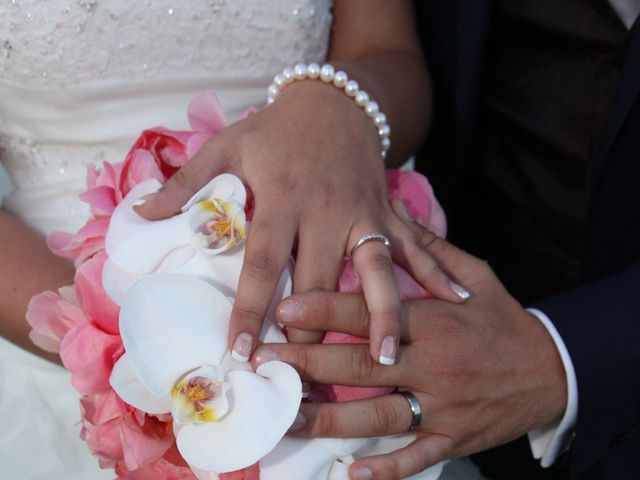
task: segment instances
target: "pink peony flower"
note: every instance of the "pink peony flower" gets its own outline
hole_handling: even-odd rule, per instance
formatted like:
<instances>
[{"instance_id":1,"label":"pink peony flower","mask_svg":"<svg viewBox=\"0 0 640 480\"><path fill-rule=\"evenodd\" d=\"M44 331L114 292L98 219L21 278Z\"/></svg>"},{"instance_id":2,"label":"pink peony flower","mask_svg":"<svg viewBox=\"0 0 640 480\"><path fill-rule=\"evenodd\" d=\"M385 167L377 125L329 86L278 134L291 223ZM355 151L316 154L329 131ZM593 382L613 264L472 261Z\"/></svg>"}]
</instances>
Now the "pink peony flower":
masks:
<instances>
[{"instance_id":1,"label":"pink peony flower","mask_svg":"<svg viewBox=\"0 0 640 480\"><path fill-rule=\"evenodd\" d=\"M169 449L173 445L174 440L170 425L154 417L146 415L121 401L113 391L108 390L101 393L86 396L81 400L82 422L81 438L86 441L89 447L98 457L102 468L124 467L129 471L134 471L159 460Z\"/></svg>"},{"instance_id":2,"label":"pink peony flower","mask_svg":"<svg viewBox=\"0 0 640 480\"><path fill-rule=\"evenodd\" d=\"M86 321L86 317L79 305L76 295L76 290L74 286L67 286L59 289L57 293L49 291L43 292L31 298L26 315L26 319L32 328L29 337L34 344L46 351L54 353L59 352L62 339L68 331Z\"/></svg>"}]
</instances>

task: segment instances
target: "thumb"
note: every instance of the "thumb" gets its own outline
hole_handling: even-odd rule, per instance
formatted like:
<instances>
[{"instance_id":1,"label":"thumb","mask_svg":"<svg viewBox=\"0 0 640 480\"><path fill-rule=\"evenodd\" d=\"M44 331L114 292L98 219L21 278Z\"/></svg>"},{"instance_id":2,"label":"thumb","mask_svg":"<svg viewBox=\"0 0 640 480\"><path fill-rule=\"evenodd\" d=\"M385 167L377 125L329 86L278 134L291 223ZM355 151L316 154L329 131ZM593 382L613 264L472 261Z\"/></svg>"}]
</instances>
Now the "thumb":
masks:
<instances>
[{"instance_id":1,"label":"thumb","mask_svg":"<svg viewBox=\"0 0 640 480\"><path fill-rule=\"evenodd\" d=\"M157 220L170 217L180 212L182 207L190 198L213 178L223 172L226 168L220 139L216 138L208 141L197 154L173 175L163 186L159 191L144 198L144 203L133 208L137 213L148 220Z\"/></svg>"}]
</instances>

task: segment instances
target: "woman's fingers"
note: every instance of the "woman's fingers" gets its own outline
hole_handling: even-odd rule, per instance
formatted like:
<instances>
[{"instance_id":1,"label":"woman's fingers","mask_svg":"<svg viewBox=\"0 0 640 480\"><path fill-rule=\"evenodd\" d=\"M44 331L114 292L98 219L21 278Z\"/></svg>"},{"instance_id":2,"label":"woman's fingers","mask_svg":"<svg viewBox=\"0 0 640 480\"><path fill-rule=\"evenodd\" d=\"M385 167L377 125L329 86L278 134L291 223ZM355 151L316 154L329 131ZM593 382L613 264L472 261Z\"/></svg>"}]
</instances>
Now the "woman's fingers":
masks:
<instances>
[{"instance_id":1,"label":"woman's fingers","mask_svg":"<svg viewBox=\"0 0 640 480\"><path fill-rule=\"evenodd\" d=\"M451 457L453 453L453 440L447 436L435 434L429 434L419 438L407 446L388 454L372 456L360 459L349 467L349 476L351 480L367 480L371 479L382 480L395 480L409 477Z\"/></svg>"},{"instance_id":2,"label":"woman's fingers","mask_svg":"<svg viewBox=\"0 0 640 480\"><path fill-rule=\"evenodd\" d=\"M414 229L395 215L391 214L388 218L389 229L393 232L394 247L393 252L395 260L404 268L430 293L436 298L455 303L461 303L470 297L469 292L452 279L443 269L438 260L432 255L427 246L423 245L420 241L423 237L423 231L429 232L435 242L437 237L425 228L420 226L416 223Z\"/></svg>"},{"instance_id":3,"label":"woman's fingers","mask_svg":"<svg viewBox=\"0 0 640 480\"><path fill-rule=\"evenodd\" d=\"M260 331L283 271L289 259L295 235L295 224L286 216L279 216L277 211L270 211L257 205L250 228L236 297L232 312L229 330L229 343L234 358L239 361L248 361L259 338Z\"/></svg>"},{"instance_id":4,"label":"woman's fingers","mask_svg":"<svg viewBox=\"0 0 640 480\"><path fill-rule=\"evenodd\" d=\"M197 154L170 178L166 182L158 192L147 198L145 204L135 207L136 213L149 220L157 220L166 218L181 212L182 207L188 200L214 177L228 170L228 166L222 150L222 142L217 138L206 143Z\"/></svg>"},{"instance_id":5,"label":"woman's fingers","mask_svg":"<svg viewBox=\"0 0 640 480\"><path fill-rule=\"evenodd\" d=\"M343 254L347 235L338 233L342 229L341 225L329 225L319 222L317 218L305 218L299 230L295 269L294 274L294 293L301 293L315 291L323 291L330 292L335 291L342 264ZM297 343L316 343L320 341L323 333L296 329L294 324L290 324L287 331L289 341ZM326 327L319 330L327 330Z\"/></svg>"},{"instance_id":6,"label":"woman's fingers","mask_svg":"<svg viewBox=\"0 0 640 480\"><path fill-rule=\"evenodd\" d=\"M399 344L401 315L401 301L393 270L393 263L390 248L381 241L368 241L358 246L358 242L367 235L374 234L383 234L380 228L361 226L352 229L347 255L351 254L354 267L362 283L362 288L370 316L370 329L369 334L371 355L382 365L393 365L396 360Z\"/></svg>"}]
</instances>

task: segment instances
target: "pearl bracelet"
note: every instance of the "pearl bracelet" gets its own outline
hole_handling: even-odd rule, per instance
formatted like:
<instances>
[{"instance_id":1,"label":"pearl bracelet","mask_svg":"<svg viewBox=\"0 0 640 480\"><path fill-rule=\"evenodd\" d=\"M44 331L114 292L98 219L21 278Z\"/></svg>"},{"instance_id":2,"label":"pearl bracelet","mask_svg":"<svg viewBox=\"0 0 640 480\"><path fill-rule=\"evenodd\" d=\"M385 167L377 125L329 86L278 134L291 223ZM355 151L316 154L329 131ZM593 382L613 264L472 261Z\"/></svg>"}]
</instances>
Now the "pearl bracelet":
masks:
<instances>
[{"instance_id":1,"label":"pearl bracelet","mask_svg":"<svg viewBox=\"0 0 640 480\"><path fill-rule=\"evenodd\" d=\"M360 89L357 82L349 79L347 74L343 71L336 71L332 65L326 64L321 67L315 63L307 65L300 63L292 68L288 67L274 77L273 83L268 87L268 104L273 103L279 94L287 85L297 81L308 79L314 80L319 79L328 84L332 83L336 87L343 90L349 97L353 98L356 104L363 109L367 116L371 118L380 138L381 154L384 160L390 147L390 128L387 122L386 115L380 111L378 103L372 100L366 92Z\"/></svg>"}]
</instances>

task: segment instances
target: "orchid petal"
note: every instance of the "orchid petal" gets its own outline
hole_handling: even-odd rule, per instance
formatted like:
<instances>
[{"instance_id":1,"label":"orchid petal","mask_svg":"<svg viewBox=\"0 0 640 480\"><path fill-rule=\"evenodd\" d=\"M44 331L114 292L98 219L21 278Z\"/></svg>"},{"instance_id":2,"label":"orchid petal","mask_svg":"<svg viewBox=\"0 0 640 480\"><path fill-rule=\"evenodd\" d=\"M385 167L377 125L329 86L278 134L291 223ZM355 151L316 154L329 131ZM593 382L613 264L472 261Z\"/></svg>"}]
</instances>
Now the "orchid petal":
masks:
<instances>
[{"instance_id":1,"label":"orchid petal","mask_svg":"<svg viewBox=\"0 0 640 480\"><path fill-rule=\"evenodd\" d=\"M223 199L228 202L234 202L244 208L246 201L246 190L243 183L237 176L228 173L224 173L215 177L188 200L181 210L185 212L197 203L202 201L214 199Z\"/></svg>"},{"instance_id":2,"label":"orchid petal","mask_svg":"<svg viewBox=\"0 0 640 480\"><path fill-rule=\"evenodd\" d=\"M289 437L284 437L272 451L260 460L261 480L279 480L283 478L294 478L298 480L316 480L328 478L329 473L338 457L346 456L360 448L368 441L364 439L309 439Z\"/></svg>"},{"instance_id":3,"label":"orchid petal","mask_svg":"<svg viewBox=\"0 0 640 480\"><path fill-rule=\"evenodd\" d=\"M162 397L168 393L179 377L191 370L205 364L218 365L225 352L229 318L231 314L231 303L219 291L199 279L187 275L175 274L154 274L142 279L129 289L122 302L120 318L120 331L124 345L143 384L157 397Z\"/></svg>"},{"instance_id":4,"label":"orchid petal","mask_svg":"<svg viewBox=\"0 0 640 480\"><path fill-rule=\"evenodd\" d=\"M233 402L230 412L218 422L182 425L176 436L178 448L186 461L198 468L221 473L237 470L252 465L274 448L294 421L301 399L301 381L295 370L287 364L277 361L270 361L258 367L256 374L246 371L232 371L227 373L227 379L231 385Z\"/></svg>"},{"instance_id":5,"label":"orchid petal","mask_svg":"<svg viewBox=\"0 0 640 480\"><path fill-rule=\"evenodd\" d=\"M121 399L126 403L138 409L150 414L160 414L167 413L171 411L172 402L171 395L167 394L164 398L159 398L146 389L140 380L135 370L130 357L125 353L116 363L113 368L109 381L111 385Z\"/></svg>"},{"instance_id":6,"label":"orchid petal","mask_svg":"<svg viewBox=\"0 0 640 480\"><path fill-rule=\"evenodd\" d=\"M226 251L214 256L206 255L200 248L195 254L192 259L174 270L175 273L187 274L198 278L210 284L217 289L227 297L235 297L236 293L244 256L244 248L237 248ZM171 267L164 263L157 269L160 271L168 271Z\"/></svg>"},{"instance_id":7,"label":"orchid petal","mask_svg":"<svg viewBox=\"0 0 640 480\"><path fill-rule=\"evenodd\" d=\"M143 218L134 211L133 207L144 196L157 191L161 185L157 180L148 180L134 187L131 191L116 208L112 216L105 242L107 252L112 261L127 270L139 273L150 273L174 250L179 247L190 244L193 234L181 215L158 221L150 221Z\"/></svg>"},{"instance_id":8,"label":"orchid petal","mask_svg":"<svg viewBox=\"0 0 640 480\"><path fill-rule=\"evenodd\" d=\"M147 274L136 273L128 271L120 267L111 260L109 258L104 265L102 277L102 285L106 294L112 301L118 305L120 305L124 296L131 287L138 281L143 278Z\"/></svg>"}]
</instances>

